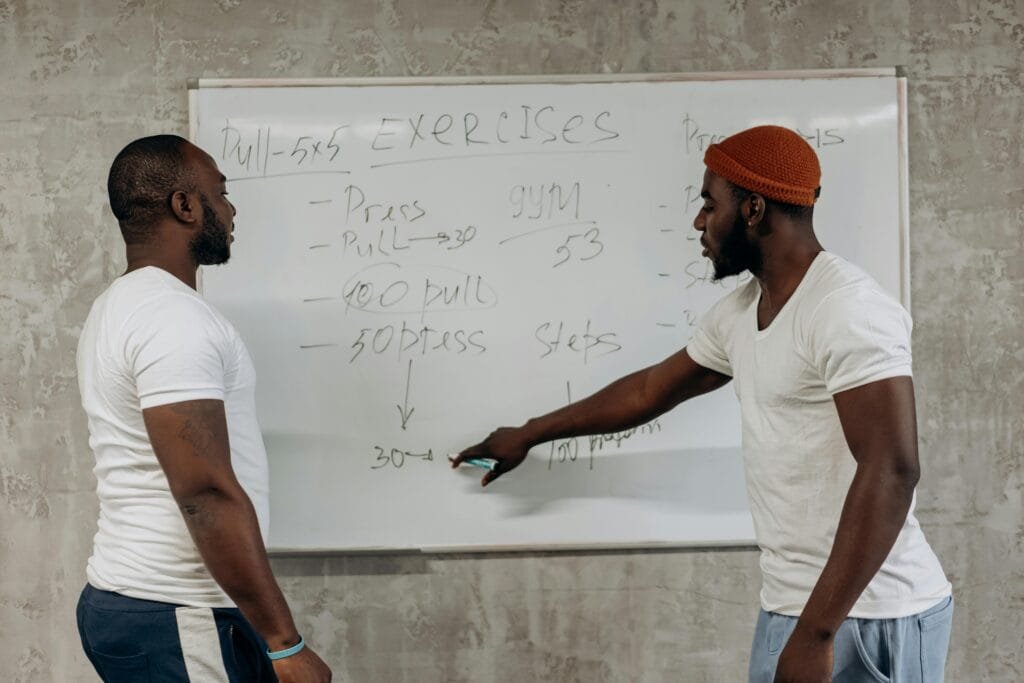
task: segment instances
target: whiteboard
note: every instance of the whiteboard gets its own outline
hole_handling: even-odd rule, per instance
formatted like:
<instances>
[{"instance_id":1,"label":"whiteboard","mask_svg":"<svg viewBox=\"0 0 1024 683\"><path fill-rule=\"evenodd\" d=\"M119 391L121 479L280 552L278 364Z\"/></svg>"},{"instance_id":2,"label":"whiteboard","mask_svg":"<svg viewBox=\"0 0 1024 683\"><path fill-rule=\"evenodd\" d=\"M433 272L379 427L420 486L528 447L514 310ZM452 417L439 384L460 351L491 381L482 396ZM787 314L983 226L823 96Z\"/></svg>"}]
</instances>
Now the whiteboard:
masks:
<instances>
[{"instance_id":1,"label":"whiteboard","mask_svg":"<svg viewBox=\"0 0 1024 683\"><path fill-rule=\"evenodd\" d=\"M745 493L737 400L730 387L697 399L637 429L613 435L565 440L537 447L522 468L481 490L479 468L449 469L446 456L480 440L498 425L513 425L590 394L618 377L661 360L685 345L700 314L750 275L714 283L693 227L708 144L749 126L770 123L798 129L819 153L824 179L814 222L825 247L860 265L908 306L905 142L902 80L889 71L866 72L583 78L410 81L200 81L189 91L193 140L216 159L238 211L231 262L202 272L203 294L236 324L258 368L257 404L271 468L271 549L275 551L451 550L752 544L753 531Z\"/></svg>"}]
</instances>

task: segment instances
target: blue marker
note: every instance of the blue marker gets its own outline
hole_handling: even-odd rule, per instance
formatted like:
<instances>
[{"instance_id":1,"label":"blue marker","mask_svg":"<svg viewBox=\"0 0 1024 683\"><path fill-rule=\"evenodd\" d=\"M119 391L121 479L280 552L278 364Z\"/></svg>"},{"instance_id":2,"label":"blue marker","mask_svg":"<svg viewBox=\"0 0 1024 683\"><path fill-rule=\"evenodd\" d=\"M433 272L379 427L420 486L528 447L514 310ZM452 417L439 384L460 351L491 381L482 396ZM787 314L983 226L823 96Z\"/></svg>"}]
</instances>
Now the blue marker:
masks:
<instances>
[{"instance_id":1,"label":"blue marker","mask_svg":"<svg viewBox=\"0 0 1024 683\"><path fill-rule=\"evenodd\" d=\"M494 460L473 458L471 459L467 459L463 461L464 463L492 471L496 469L498 462Z\"/></svg>"}]
</instances>

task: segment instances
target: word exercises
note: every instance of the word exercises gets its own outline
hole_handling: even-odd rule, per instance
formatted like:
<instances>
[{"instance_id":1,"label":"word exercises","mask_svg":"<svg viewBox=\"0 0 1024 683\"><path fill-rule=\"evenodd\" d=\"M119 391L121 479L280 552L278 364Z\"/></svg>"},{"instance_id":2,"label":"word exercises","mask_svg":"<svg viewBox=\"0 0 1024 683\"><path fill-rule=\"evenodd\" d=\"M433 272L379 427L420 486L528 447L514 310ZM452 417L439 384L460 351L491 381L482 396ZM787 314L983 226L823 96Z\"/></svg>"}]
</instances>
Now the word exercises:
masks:
<instances>
[{"instance_id":1,"label":"word exercises","mask_svg":"<svg viewBox=\"0 0 1024 683\"><path fill-rule=\"evenodd\" d=\"M194 140L215 158L237 210L230 263L202 270L202 293L240 329L258 371L257 407L271 466L271 548L316 550L528 548L749 542L752 536L741 467L739 410L730 387L694 400L677 410L609 434L583 436L537 445L517 472L482 490L482 467L450 468L448 458L503 425L518 425L683 350L705 311L752 276L717 279L691 224L702 205L703 154L712 143L759 122L788 125L809 140L821 157L824 181L816 219L826 246L868 269L883 285L900 287L899 248L900 204L896 109L891 78L540 83L281 84L201 86L192 93Z\"/></svg>"}]
</instances>

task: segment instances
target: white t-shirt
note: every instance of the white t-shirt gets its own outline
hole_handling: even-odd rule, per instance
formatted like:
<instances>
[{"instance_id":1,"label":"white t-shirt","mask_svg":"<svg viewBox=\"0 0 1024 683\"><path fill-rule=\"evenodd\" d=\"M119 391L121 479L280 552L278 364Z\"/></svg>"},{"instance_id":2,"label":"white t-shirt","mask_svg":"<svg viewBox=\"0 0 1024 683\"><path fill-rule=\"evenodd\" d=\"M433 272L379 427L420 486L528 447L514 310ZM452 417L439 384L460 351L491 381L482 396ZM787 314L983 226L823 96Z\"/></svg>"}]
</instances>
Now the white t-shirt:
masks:
<instances>
[{"instance_id":1,"label":"white t-shirt","mask_svg":"<svg viewBox=\"0 0 1024 683\"><path fill-rule=\"evenodd\" d=\"M746 480L757 540L762 550L760 564L763 576L761 603L765 610L798 617L830 554L840 515L857 466L843 433L832 395L876 381L911 374L911 320L907 312L863 271L835 255L823 252L817 256L794 293L765 331L756 329L760 285L753 279L719 301L700 322L686 351L696 363L732 377L741 406ZM848 616L862 618L896 618L918 613L950 594L951 588L915 517L913 503L893 549Z\"/></svg>"},{"instance_id":2,"label":"white t-shirt","mask_svg":"<svg viewBox=\"0 0 1024 683\"><path fill-rule=\"evenodd\" d=\"M141 412L145 408L191 400L212 399L224 401L234 473L254 505L264 539L268 530L268 463L255 412L255 373L249 354L233 326L196 292L162 268L146 267L121 276L94 302L80 337L77 356L79 386L96 461L95 472L100 506L98 529L87 568L88 581L97 588L137 598L198 607L230 607L234 604L210 576L193 542L150 443Z\"/></svg>"}]
</instances>

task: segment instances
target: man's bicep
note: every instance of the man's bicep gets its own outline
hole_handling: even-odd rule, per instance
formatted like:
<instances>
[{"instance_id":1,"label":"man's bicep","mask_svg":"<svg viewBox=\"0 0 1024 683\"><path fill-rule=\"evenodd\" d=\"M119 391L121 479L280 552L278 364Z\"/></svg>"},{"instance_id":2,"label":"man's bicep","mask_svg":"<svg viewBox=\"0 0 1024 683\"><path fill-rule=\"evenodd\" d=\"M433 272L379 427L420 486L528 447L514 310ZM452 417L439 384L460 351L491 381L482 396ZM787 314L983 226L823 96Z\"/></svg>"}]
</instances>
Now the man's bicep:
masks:
<instances>
[{"instance_id":1,"label":"man's bicep","mask_svg":"<svg viewBox=\"0 0 1024 683\"><path fill-rule=\"evenodd\" d=\"M143 417L153 449L168 480L172 494L179 499L209 489L234 484L235 479L230 460L230 449L224 404L221 400L203 399L157 406L143 409Z\"/></svg>"},{"instance_id":2,"label":"man's bicep","mask_svg":"<svg viewBox=\"0 0 1024 683\"><path fill-rule=\"evenodd\" d=\"M723 386L731 380L730 376L704 366L694 361L684 348L650 369L649 381L652 391L667 398L674 405L691 398L707 393Z\"/></svg>"},{"instance_id":3,"label":"man's bicep","mask_svg":"<svg viewBox=\"0 0 1024 683\"><path fill-rule=\"evenodd\" d=\"M837 393L833 397L844 433L851 452L860 464L882 460L885 464L917 470L917 433L913 379L909 376L898 376L868 383L858 387Z\"/></svg>"}]
</instances>

